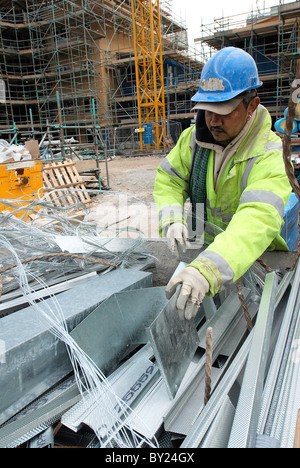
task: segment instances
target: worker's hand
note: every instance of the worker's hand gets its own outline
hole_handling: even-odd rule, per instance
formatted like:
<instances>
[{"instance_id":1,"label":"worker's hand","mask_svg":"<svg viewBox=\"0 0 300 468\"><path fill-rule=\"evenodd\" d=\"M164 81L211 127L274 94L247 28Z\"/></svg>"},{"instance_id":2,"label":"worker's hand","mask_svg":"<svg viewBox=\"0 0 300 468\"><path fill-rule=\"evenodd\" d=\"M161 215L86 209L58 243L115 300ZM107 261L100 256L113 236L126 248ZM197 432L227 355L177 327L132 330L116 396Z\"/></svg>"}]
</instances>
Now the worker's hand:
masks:
<instances>
[{"instance_id":1,"label":"worker's hand","mask_svg":"<svg viewBox=\"0 0 300 468\"><path fill-rule=\"evenodd\" d=\"M198 310L205 296L209 291L210 285L204 276L194 267L187 267L169 281L166 287L166 295L169 300L175 292L178 285L182 284L180 293L178 297L176 305L180 318L189 320L196 316Z\"/></svg>"},{"instance_id":2,"label":"worker's hand","mask_svg":"<svg viewBox=\"0 0 300 468\"><path fill-rule=\"evenodd\" d=\"M175 254L178 260L180 259L180 247L182 252L186 252L188 245L188 229L184 224L180 223L174 223L169 225L166 232L166 236L168 244L169 249Z\"/></svg>"}]
</instances>

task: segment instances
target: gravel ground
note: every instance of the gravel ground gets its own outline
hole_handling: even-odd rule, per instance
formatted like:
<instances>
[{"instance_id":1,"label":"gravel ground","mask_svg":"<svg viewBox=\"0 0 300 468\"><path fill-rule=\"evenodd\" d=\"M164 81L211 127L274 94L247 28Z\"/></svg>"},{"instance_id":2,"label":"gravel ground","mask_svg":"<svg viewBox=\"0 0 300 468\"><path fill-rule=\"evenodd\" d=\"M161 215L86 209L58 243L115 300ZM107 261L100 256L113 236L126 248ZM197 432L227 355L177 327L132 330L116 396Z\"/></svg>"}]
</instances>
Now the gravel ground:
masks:
<instances>
[{"instance_id":1,"label":"gravel ground","mask_svg":"<svg viewBox=\"0 0 300 468\"><path fill-rule=\"evenodd\" d=\"M94 221L98 225L102 235L112 235L115 228L121 230L120 237L136 237L135 229L141 231L146 238L154 238L158 236L157 231L157 216L153 196L153 190L157 167L163 158L153 157L138 158L115 158L108 162L108 177L110 190L105 190L101 194L94 197L89 219ZM105 177L105 167L102 168L101 176ZM129 226L130 230L126 230L126 226Z\"/></svg>"}]
</instances>

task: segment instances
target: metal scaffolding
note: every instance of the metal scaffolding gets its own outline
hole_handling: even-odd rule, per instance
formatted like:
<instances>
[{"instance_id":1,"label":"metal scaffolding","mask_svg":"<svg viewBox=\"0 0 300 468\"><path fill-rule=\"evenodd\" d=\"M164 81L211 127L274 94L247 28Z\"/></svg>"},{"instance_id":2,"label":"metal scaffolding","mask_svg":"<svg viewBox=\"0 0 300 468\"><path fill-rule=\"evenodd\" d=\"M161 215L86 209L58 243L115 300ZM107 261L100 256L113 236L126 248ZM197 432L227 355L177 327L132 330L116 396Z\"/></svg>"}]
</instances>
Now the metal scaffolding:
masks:
<instances>
[{"instance_id":1,"label":"metal scaffolding","mask_svg":"<svg viewBox=\"0 0 300 468\"><path fill-rule=\"evenodd\" d=\"M80 154L90 154L96 142L112 151L115 146L115 128L139 125L138 110L141 99L137 94L136 67L134 56L132 11L130 0L46 0L42 2L35 0L21 0L17 2L0 2L0 76L6 83L6 103L0 107L0 135L3 139L21 142L29 137L50 140L67 140L73 138L78 146ZM171 16L171 0L161 3L161 24L153 32L156 43L162 46L161 54L164 70L159 72L164 81L164 93L160 93L162 103L165 96L165 116L161 110L161 124L172 131L172 122L179 124L186 119L190 121L193 117L189 103L191 95L196 91L203 60L196 50L191 51L188 45L186 27ZM171 136L167 129L166 138Z\"/></svg>"},{"instance_id":2,"label":"metal scaffolding","mask_svg":"<svg viewBox=\"0 0 300 468\"><path fill-rule=\"evenodd\" d=\"M230 46L240 47L252 55L257 64L260 77L264 84L259 93L262 103L276 120L282 117L288 102L292 82L295 76L296 66L299 56L299 22L300 10L298 2L284 4L284 1L279 1L277 6L248 12L228 17L220 17L215 19L214 23L202 25L201 30L201 37L196 39L196 43L201 43L207 53L211 54L223 47Z\"/></svg>"}]
</instances>

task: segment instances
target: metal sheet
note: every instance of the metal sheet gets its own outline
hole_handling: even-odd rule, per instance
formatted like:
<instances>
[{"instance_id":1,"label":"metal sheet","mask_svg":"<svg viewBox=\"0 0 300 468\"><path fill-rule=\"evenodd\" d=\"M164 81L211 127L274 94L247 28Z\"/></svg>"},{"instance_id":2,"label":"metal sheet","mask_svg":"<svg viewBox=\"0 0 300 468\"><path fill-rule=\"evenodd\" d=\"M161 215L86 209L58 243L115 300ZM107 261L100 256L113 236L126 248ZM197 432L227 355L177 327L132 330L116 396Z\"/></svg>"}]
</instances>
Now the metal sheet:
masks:
<instances>
[{"instance_id":1,"label":"metal sheet","mask_svg":"<svg viewBox=\"0 0 300 468\"><path fill-rule=\"evenodd\" d=\"M67 411L82 399L74 375L65 380L27 407L21 412L0 428L0 448L15 448L26 442L39 434L52 425L58 422ZM153 356L153 354L149 344L142 348L131 358L126 361L117 369L116 373L109 377L109 381L113 385L116 380L124 376L128 380L128 373L137 361L149 359Z\"/></svg>"},{"instance_id":2,"label":"metal sheet","mask_svg":"<svg viewBox=\"0 0 300 468\"><path fill-rule=\"evenodd\" d=\"M104 390L104 399L100 392L96 398L94 394L88 395L62 416L61 422L67 427L76 432L81 428L83 424L87 425L104 438L107 434L121 419L123 411L115 397L116 396L124 402L128 407L132 408L135 401L138 397L150 383L158 371L156 364L145 358L137 360L132 360L132 365L126 369L126 372L116 373L116 377L110 380L112 390L111 394ZM105 411L108 399L115 414L109 414L109 418L105 419ZM106 421L105 427L99 427L100 421ZM119 423L118 429L123 426Z\"/></svg>"},{"instance_id":3,"label":"metal sheet","mask_svg":"<svg viewBox=\"0 0 300 468\"><path fill-rule=\"evenodd\" d=\"M0 319L0 340L4 353L0 358L0 386L1 390L0 409L0 424L2 424L70 373L73 369L64 343L60 341L51 333L50 326L41 320L32 306L24 309L6 317ZM120 290L144 288L152 286L152 274L134 270L124 269L119 269L83 282L75 287L56 296L58 302L65 316L70 331L101 303L111 295ZM52 298L45 300L44 307L48 306L53 307Z\"/></svg>"},{"instance_id":4,"label":"metal sheet","mask_svg":"<svg viewBox=\"0 0 300 468\"><path fill-rule=\"evenodd\" d=\"M70 289L75 286L79 283L97 276L97 272L92 272L85 275L74 278L49 287L46 289L44 288L34 292L31 290L32 295L32 299L37 300L49 297L50 294L57 294L65 291ZM5 311L4 315L8 315L8 313L14 311L19 310L24 307L29 305L28 300L24 295L17 297L12 297L17 294L21 294L20 290L18 290L1 296L0 311L0 317L1 315L1 311Z\"/></svg>"},{"instance_id":5,"label":"metal sheet","mask_svg":"<svg viewBox=\"0 0 300 468\"><path fill-rule=\"evenodd\" d=\"M204 351L205 347L206 333L207 327L212 327L213 331L213 360L215 360L220 353L223 354L223 347L227 348L226 353L232 353L234 348L238 346L246 329L246 323L241 310L241 304L239 300L237 292L233 291L219 308L216 314L200 328L198 333L200 345ZM205 373L205 355L199 362L193 373L182 389L178 394L170 410L165 416L165 426L166 430L183 434L188 434L192 429L192 422L202 408L202 402L199 395L204 395L199 392ZM250 290L243 287L243 293L247 303L250 296ZM256 314L258 306L248 308L252 318ZM242 328L239 335L233 339L232 335L235 331L237 327Z\"/></svg>"},{"instance_id":6,"label":"metal sheet","mask_svg":"<svg viewBox=\"0 0 300 468\"><path fill-rule=\"evenodd\" d=\"M148 340L146 332L146 329L157 316L167 302L164 287L154 287L117 293L113 295L98 307L70 333L79 346L93 361L98 366L101 371L107 375L113 371L124 356L126 352L139 344L146 344Z\"/></svg>"},{"instance_id":7,"label":"metal sheet","mask_svg":"<svg viewBox=\"0 0 300 468\"><path fill-rule=\"evenodd\" d=\"M178 290L172 297L151 325L147 330L150 342L153 348L154 354L168 390L169 396L174 398L185 374L198 346L199 340L195 324L193 320L181 320L176 309L176 303L180 290Z\"/></svg>"},{"instance_id":8,"label":"metal sheet","mask_svg":"<svg viewBox=\"0 0 300 468\"><path fill-rule=\"evenodd\" d=\"M75 382L72 379L66 383L60 385L54 390L44 395L39 399L30 405L19 415L0 428L0 448L16 448L42 432L50 426L58 422L64 412L77 403L80 399L79 391Z\"/></svg>"}]
</instances>

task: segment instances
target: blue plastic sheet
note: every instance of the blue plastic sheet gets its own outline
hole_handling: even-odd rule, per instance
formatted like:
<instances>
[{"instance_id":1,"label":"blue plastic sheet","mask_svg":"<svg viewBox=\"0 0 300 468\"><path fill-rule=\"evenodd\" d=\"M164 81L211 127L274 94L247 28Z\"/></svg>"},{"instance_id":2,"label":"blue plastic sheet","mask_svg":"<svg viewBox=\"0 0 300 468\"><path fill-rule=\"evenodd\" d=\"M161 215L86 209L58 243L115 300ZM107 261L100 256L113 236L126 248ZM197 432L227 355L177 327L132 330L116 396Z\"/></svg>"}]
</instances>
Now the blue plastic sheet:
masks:
<instances>
[{"instance_id":1,"label":"blue plastic sheet","mask_svg":"<svg viewBox=\"0 0 300 468\"><path fill-rule=\"evenodd\" d=\"M297 249L299 238L299 227L298 229L299 216L300 202L294 192L292 192L289 200L285 208L284 213L284 225L281 232L281 235L286 241L290 251L296 251Z\"/></svg>"}]
</instances>

